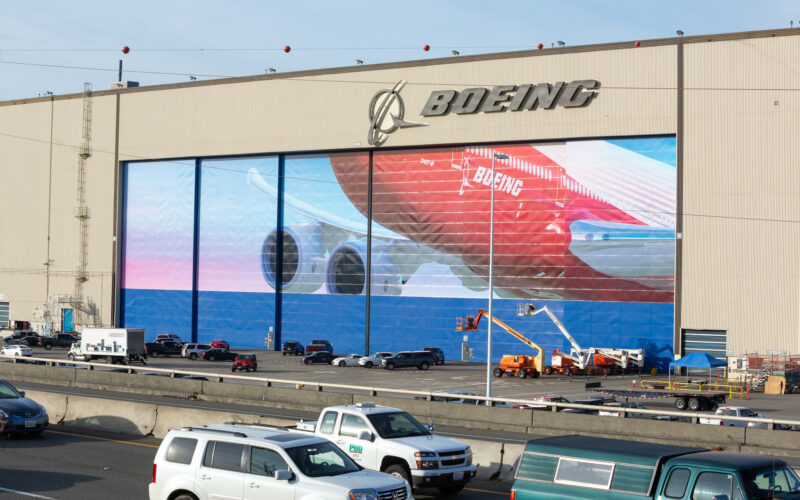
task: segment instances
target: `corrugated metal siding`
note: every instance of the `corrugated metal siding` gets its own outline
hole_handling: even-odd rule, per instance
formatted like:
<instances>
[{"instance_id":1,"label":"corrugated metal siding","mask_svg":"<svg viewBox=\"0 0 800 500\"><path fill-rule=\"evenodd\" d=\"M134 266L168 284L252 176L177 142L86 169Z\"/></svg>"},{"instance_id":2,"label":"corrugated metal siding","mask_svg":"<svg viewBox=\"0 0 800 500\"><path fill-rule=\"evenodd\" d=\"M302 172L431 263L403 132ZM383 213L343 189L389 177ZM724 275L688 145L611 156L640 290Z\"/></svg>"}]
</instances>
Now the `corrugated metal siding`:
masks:
<instances>
[{"instance_id":1,"label":"corrugated metal siding","mask_svg":"<svg viewBox=\"0 0 800 500\"><path fill-rule=\"evenodd\" d=\"M727 330L731 351L738 353L776 349L798 352L798 317L800 305L800 281L797 274L800 249L800 176L797 145L797 117L800 110L800 94L797 90L798 61L800 57L800 37L785 37L689 45L685 49L686 73L686 124L684 178L684 259L683 264L682 327Z\"/></svg>"}]
</instances>

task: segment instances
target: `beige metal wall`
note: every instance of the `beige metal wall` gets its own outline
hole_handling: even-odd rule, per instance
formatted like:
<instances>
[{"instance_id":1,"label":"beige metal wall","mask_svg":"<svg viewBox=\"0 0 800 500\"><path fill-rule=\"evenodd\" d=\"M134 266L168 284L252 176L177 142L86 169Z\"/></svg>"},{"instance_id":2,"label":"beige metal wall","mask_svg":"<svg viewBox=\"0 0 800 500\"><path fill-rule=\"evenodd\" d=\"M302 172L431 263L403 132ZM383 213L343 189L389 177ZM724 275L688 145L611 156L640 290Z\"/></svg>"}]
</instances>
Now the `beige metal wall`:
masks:
<instances>
[{"instance_id":1,"label":"beige metal wall","mask_svg":"<svg viewBox=\"0 0 800 500\"><path fill-rule=\"evenodd\" d=\"M735 354L772 349L800 353L800 222L800 158L798 142L800 107L798 76L800 72L800 37L790 36L686 45L685 50L685 141L683 197L684 203L682 328L728 330L728 345Z\"/></svg>"}]
</instances>

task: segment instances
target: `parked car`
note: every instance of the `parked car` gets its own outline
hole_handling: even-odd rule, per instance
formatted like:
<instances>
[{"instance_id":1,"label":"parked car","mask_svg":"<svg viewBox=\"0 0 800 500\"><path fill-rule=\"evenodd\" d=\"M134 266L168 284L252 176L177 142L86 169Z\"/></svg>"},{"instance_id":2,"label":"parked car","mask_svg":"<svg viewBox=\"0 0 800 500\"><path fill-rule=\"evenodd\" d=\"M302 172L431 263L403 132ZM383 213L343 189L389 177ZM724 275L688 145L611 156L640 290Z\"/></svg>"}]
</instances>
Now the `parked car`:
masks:
<instances>
[{"instance_id":1,"label":"parked car","mask_svg":"<svg viewBox=\"0 0 800 500\"><path fill-rule=\"evenodd\" d=\"M410 367L415 367L421 370L426 370L434 363L433 353L426 351L404 351L396 353L393 357L382 358L381 363L381 367L388 370L394 370L395 368Z\"/></svg>"},{"instance_id":2,"label":"parked car","mask_svg":"<svg viewBox=\"0 0 800 500\"><path fill-rule=\"evenodd\" d=\"M216 339L209 342L210 346L213 348L229 350L230 346L228 342L224 340L220 339Z\"/></svg>"},{"instance_id":3,"label":"parked car","mask_svg":"<svg viewBox=\"0 0 800 500\"><path fill-rule=\"evenodd\" d=\"M570 401L562 396L549 395L547 396L542 396L534 398L532 403L526 404L515 405L512 407L516 408L534 410L552 410L552 406L545 403L570 403ZM556 411L563 411L561 407ZM537 404L537 402L541 402L541 404Z\"/></svg>"},{"instance_id":4,"label":"parked car","mask_svg":"<svg viewBox=\"0 0 800 500\"><path fill-rule=\"evenodd\" d=\"M194 360L201 356L206 351L212 348L211 346L207 344L188 343L184 345L181 354L182 357Z\"/></svg>"},{"instance_id":5,"label":"parked car","mask_svg":"<svg viewBox=\"0 0 800 500\"><path fill-rule=\"evenodd\" d=\"M78 342L79 338L73 334L65 333L57 333L48 337L41 337L40 341L40 345L44 347L45 349L50 350L54 347L71 347L72 344Z\"/></svg>"},{"instance_id":6,"label":"parked car","mask_svg":"<svg viewBox=\"0 0 800 500\"><path fill-rule=\"evenodd\" d=\"M747 407L725 406L717 409L715 413L715 418L701 417L698 421L702 424L723 426L748 427L748 422L744 421L727 419L723 417L740 417L763 418L763 417L753 410Z\"/></svg>"},{"instance_id":7,"label":"parked car","mask_svg":"<svg viewBox=\"0 0 800 500\"><path fill-rule=\"evenodd\" d=\"M444 352L441 348L435 347L424 347L423 350L433 353L434 357L434 361L436 365L444 365L445 361L445 356Z\"/></svg>"},{"instance_id":8,"label":"parked car","mask_svg":"<svg viewBox=\"0 0 800 500\"><path fill-rule=\"evenodd\" d=\"M401 477L365 469L327 439L283 429L244 425L214 425L185 427L169 431L156 453L152 469L152 481L149 486L149 500L227 498L318 499L322 500L339 499L370 500L374 499L413 500L411 488ZM350 444L353 449L362 445Z\"/></svg>"},{"instance_id":9,"label":"parked car","mask_svg":"<svg viewBox=\"0 0 800 500\"><path fill-rule=\"evenodd\" d=\"M3 341L6 342L16 339L22 339L28 336L35 335L39 335L35 332L28 330L18 330L9 335L4 337Z\"/></svg>"},{"instance_id":10,"label":"parked car","mask_svg":"<svg viewBox=\"0 0 800 500\"><path fill-rule=\"evenodd\" d=\"M233 360L236 358L237 354L225 349L212 348L202 353L202 358L209 361L228 360Z\"/></svg>"},{"instance_id":11,"label":"parked car","mask_svg":"<svg viewBox=\"0 0 800 500\"><path fill-rule=\"evenodd\" d=\"M348 355L337 357L330 363L334 366L342 367L353 366L358 366L358 361L364 356L356 354L348 354Z\"/></svg>"},{"instance_id":12,"label":"parked car","mask_svg":"<svg viewBox=\"0 0 800 500\"><path fill-rule=\"evenodd\" d=\"M394 352L375 352L368 356L364 356L359 359L358 362L359 365L367 368L371 368L376 365L380 365L381 359L388 357L394 356Z\"/></svg>"},{"instance_id":13,"label":"parked car","mask_svg":"<svg viewBox=\"0 0 800 500\"><path fill-rule=\"evenodd\" d=\"M43 406L26 397L24 391L19 391L5 380L0 379L0 419L6 421L5 432L17 434L39 435L49 426L49 418Z\"/></svg>"},{"instance_id":14,"label":"parked car","mask_svg":"<svg viewBox=\"0 0 800 500\"><path fill-rule=\"evenodd\" d=\"M303 356L305 357L301 358L304 364L330 364L336 357L335 355L329 352L325 351L319 351Z\"/></svg>"},{"instance_id":15,"label":"parked car","mask_svg":"<svg viewBox=\"0 0 800 500\"><path fill-rule=\"evenodd\" d=\"M17 357L24 356L32 356L33 352L31 348L25 345L7 345L0 350L0 356L13 356Z\"/></svg>"},{"instance_id":16,"label":"parked car","mask_svg":"<svg viewBox=\"0 0 800 500\"><path fill-rule=\"evenodd\" d=\"M602 408L598 412L598 416L610 416L619 417L621 413L617 408L636 409L647 409L644 404L633 402L611 402L603 405ZM644 414L640 414L628 411L626 413L628 417L650 418L650 415Z\"/></svg>"},{"instance_id":17,"label":"parked car","mask_svg":"<svg viewBox=\"0 0 800 500\"><path fill-rule=\"evenodd\" d=\"M22 339L11 339L6 341L6 346L17 346L17 345L29 347L27 342L24 338Z\"/></svg>"},{"instance_id":18,"label":"parked car","mask_svg":"<svg viewBox=\"0 0 800 500\"><path fill-rule=\"evenodd\" d=\"M460 404L475 405L486 405L486 402L482 400L467 398L462 397L465 396L476 396L478 395L470 391L458 390L454 390L450 391L441 391L452 395L452 397L448 396L433 396L432 399L434 401Z\"/></svg>"},{"instance_id":19,"label":"parked car","mask_svg":"<svg viewBox=\"0 0 800 500\"><path fill-rule=\"evenodd\" d=\"M177 355L181 355L183 350L183 345L177 343L172 341L166 341L162 342L153 342L145 344L146 356L156 358L160 356Z\"/></svg>"},{"instance_id":20,"label":"parked car","mask_svg":"<svg viewBox=\"0 0 800 500\"><path fill-rule=\"evenodd\" d=\"M253 371L253 372L257 371L257 359L255 354L238 354L234 360L232 364L232 373L238 370Z\"/></svg>"},{"instance_id":21,"label":"parked car","mask_svg":"<svg viewBox=\"0 0 800 500\"><path fill-rule=\"evenodd\" d=\"M282 352L283 356L286 356L287 354L298 355L305 355L305 347L298 341L294 340L290 340L283 343Z\"/></svg>"},{"instance_id":22,"label":"parked car","mask_svg":"<svg viewBox=\"0 0 800 500\"><path fill-rule=\"evenodd\" d=\"M171 341L177 343L182 344L184 343L181 339L179 335L170 333L164 334L158 334L154 340L154 342Z\"/></svg>"},{"instance_id":23,"label":"parked car","mask_svg":"<svg viewBox=\"0 0 800 500\"><path fill-rule=\"evenodd\" d=\"M333 352L333 348L331 343L326 340L312 340L310 344L305 347L305 352L308 353L321 351L325 351L331 353Z\"/></svg>"}]
</instances>

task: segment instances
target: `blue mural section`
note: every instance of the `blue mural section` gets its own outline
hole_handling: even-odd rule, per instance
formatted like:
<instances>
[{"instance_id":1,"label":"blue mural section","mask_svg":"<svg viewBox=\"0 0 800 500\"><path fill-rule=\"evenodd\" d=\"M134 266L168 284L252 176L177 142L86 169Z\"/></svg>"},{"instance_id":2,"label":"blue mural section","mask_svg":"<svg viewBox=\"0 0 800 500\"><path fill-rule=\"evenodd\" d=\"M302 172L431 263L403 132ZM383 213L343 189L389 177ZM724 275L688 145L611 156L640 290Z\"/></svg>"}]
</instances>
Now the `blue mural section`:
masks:
<instances>
[{"instance_id":1,"label":"blue mural section","mask_svg":"<svg viewBox=\"0 0 800 500\"><path fill-rule=\"evenodd\" d=\"M192 291L172 290L122 289L120 299L123 307L122 312L121 326L131 328L144 328L149 342L159 333L177 333L185 342L192 339L192 320L191 316L192 304Z\"/></svg>"},{"instance_id":2,"label":"blue mural section","mask_svg":"<svg viewBox=\"0 0 800 500\"><path fill-rule=\"evenodd\" d=\"M444 349L447 359L460 360L462 338L466 334L474 354L474 361L486 360L487 321L482 319L479 330L472 332L455 331L457 318L475 314L487 305L487 300L372 297L372 314L381 320L371 322L369 350L406 350L434 346ZM647 366L665 368L673 358L672 331L673 306L669 304L648 304L540 301L536 307L548 306L560 319L582 347L645 348ZM331 340L337 353L363 353L365 349L364 296L288 294L283 299L284 311L283 339L309 343L312 339L323 338ZM207 342L213 339L226 339L238 348L263 348L269 327L275 324L273 293L200 292L198 299L198 341ZM145 328L148 332L175 332L185 339L190 338L191 320L190 316L171 313L190 309L192 295L188 292L151 290L125 290L126 326ZM569 343L545 314L534 317L517 317L515 300L497 299L493 306L495 316L545 349L547 364L554 349L568 350ZM493 361L498 361L503 354L528 354L531 349L495 325L493 329Z\"/></svg>"}]
</instances>

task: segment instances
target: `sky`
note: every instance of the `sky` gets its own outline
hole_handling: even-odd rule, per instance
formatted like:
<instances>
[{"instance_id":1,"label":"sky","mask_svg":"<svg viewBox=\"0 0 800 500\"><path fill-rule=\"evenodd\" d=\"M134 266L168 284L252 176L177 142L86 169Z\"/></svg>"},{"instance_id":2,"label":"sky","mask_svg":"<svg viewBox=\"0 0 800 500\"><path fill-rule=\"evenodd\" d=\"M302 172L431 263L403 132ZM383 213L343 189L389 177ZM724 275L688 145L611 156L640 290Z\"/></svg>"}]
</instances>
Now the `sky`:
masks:
<instances>
[{"instance_id":1,"label":"sky","mask_svg":"<svg viewBox=\"0 0 800 500\"><path fill-rule=\"evenodd\" d=\"M466 55L530 49L541 43L547 48L558 40L573 45L642 40L675 36L676 29L694 35L781 28L800 25L800 4L794 0L763 0L759 2L736 0L608 0L602 1L506 0L498 3L481 0L404 0L396 3L360 0L318 1L229 0L138 0L134 2L83 0L71 4L63 1L16 2L0 0L0 101L36 97L46 93L65 94L82 92L84 82L91 82L93 90L104 90L117 78L118 60L123 59L123 79L137 81L142 85L183 82L194 76L199 80L223 76L245 76L263 74L271 67L280 72L356 65L357 58L365 64L452 57L451 50ZM131 47L128 55L121 52L122 46Z\"/></svg>"}]
</instances>

